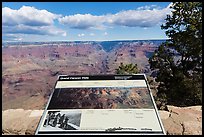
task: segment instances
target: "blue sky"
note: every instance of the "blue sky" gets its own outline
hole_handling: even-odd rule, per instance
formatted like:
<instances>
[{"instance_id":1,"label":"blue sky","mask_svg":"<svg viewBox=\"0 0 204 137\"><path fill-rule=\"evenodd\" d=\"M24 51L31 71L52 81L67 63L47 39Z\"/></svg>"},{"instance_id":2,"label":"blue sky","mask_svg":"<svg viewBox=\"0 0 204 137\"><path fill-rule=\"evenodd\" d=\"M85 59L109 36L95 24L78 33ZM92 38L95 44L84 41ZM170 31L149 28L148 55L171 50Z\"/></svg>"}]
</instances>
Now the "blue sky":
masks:
<instances>
[{"instance_id":1,"label":"blue sky","mask_svg":"<svg viewBox=\"0 0 204 137\"><path fill-rule=\"evenodd\" d=\"M89 41L118 40L122 40L155 39L166 39L165 31L160 28L161 24L165 22L166 15L171 13L171 9L169 8L170 2L2 2L2 35L3 41L74 41L78 40Z\"/></svg>"}]
</instances>

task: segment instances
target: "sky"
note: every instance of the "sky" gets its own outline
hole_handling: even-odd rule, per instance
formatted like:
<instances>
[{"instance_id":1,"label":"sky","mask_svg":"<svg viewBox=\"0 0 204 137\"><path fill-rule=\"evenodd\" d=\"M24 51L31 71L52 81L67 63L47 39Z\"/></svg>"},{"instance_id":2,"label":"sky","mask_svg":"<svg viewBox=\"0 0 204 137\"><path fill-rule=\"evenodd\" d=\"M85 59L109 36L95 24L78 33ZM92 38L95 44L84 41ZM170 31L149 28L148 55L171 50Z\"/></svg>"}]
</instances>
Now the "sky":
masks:
<instances>
[{"instance_id":1,"label":"sky","mask_svg":"<svg viewBox=\"0 0 204 137\"><path fill-rule=\"evenodd\" d=\"M170 5L173 3L167 2L2 2L2 38L3 42L18 41L38 42L43 41L100 41L123 40L141 40L162 39L166 39L165 30L161 30L161 24L164 24L166 16L171 13Z\"/></svg>"}]
</instances>

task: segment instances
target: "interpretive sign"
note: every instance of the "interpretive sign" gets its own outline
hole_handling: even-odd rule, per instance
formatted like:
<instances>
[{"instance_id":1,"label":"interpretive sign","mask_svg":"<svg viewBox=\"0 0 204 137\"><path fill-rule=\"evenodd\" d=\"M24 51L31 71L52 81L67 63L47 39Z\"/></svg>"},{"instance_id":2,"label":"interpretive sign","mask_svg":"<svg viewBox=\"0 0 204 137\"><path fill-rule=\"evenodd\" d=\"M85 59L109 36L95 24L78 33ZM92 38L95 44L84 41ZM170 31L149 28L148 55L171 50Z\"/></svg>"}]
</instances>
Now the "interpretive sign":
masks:
<instances>
[{"instance_id":1,"label":"interpretive sign","mask_svg":"<svg viewBox=\"0 0 204 137\"><path fill-rule=\"evenodd\" d=\"M80 75L67 76L63 75L58 77L53 93L51 95L45 110L37 128L36 133L37 135L46 134L112 134L150 134L154 135L165 134L165 133L157 108L150 90L148 84L145 74L138 74L136 75Z\"/></svg>"}]
</instances>

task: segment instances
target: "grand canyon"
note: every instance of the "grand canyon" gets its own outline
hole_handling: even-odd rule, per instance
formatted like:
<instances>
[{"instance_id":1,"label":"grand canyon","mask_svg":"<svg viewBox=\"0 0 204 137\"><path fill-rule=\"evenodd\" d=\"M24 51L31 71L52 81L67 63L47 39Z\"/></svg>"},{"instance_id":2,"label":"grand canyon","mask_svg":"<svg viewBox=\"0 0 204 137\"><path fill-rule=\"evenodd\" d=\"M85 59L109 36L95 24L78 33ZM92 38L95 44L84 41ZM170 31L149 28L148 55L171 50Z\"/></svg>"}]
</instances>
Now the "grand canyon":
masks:
<instances>
[{"instance_id":1,"label":"grand canyon","mask_svg":"<svg viewBox=\"0 0 204 137\"><path fill-rule=\"evenodd\" d=\"M105 88L100 87L96 88L70 88L66 89L66 88L55 89L55 92L54 92L49 104L48 109L118 109L137 108L153 108L153 104L147 88L134 88L130 87L126 88L112 87L107 87Z\"/></svg>"},{"instance_id":2,"label":"grand canyon","mask_svg":"<svg viewBox=\"0 0 204 137\"><path fill-rule=\"evenodd\" d=\"M118 67L121 63L127 64L132 63L137 65L141 73L145 73L147 75L151 75L151 71L149 65L148 60L161 43L166 40L131 40L129 41L88 41L58 42L27 42L7 43L3 43L2 50L2 104L3 110L20 108L27 109L44 109L50 95L53 90L58 75L79 75L83 74L87 75L102 74L115 74Z\"/></svg>"}]
</instances>

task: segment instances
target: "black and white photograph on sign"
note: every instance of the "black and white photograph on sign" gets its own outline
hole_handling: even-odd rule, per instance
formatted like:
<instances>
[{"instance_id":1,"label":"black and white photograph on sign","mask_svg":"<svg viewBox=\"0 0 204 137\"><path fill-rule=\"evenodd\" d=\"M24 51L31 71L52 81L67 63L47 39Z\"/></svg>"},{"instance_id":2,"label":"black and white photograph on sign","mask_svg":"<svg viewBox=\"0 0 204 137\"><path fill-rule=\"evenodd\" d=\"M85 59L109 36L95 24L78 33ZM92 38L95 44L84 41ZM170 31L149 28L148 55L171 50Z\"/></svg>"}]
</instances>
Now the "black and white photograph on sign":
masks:
<instances>
[{"instance_id":1,"label":"black and white photograph on sign","mask_svg":"<svg viewBox=\"0 0 204 137\"><path fill-rule=\"evenodd\" d=\"M81 111L77 110L78 111L70 111L63 110L59 111L48 111L46 117L44 121L44 123L40 130L43 131L55 131L72 130L79 130L80 128L81 115Z\"/></svg>"},{"instance_id":2,"label":"black and white photograph on sign","mask_svg":"<svg viewBox=\"0 0 204 137\"><path fill-rule=\"evenodd\" d=\"M143 108L151 109L153 108L153 104L148 90L147 88L129 87L103 87L97 88L99 87L95 88L65 88L55 89L51 100L49 104L48 109L125 109L136 108L140 108L145 109Z\"/></svg>"}]
</instances>

